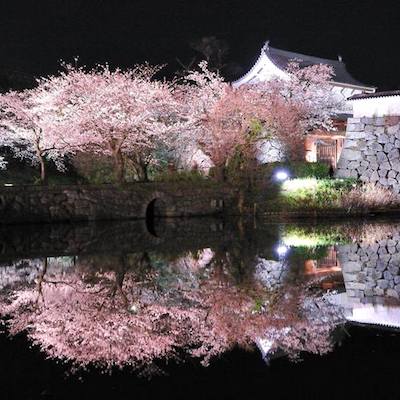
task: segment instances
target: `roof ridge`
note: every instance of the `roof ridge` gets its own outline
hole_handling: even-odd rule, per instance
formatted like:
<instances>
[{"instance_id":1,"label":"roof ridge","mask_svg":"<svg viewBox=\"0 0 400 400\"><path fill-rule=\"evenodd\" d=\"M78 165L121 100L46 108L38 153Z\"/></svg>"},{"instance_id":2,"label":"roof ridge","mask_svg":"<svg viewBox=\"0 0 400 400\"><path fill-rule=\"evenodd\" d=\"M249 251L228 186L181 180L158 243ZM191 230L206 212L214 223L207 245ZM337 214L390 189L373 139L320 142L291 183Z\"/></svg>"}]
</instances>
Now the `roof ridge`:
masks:
<instances>
[{"instance_id":1,"label":"roof ridge","mask_svg":"<svg viewBox=\"0 0 400 400\"><path fill-rule=\"evenodd\" d=\"M342 65L346 65L345 64L344 62L337 59L327 58L320 57L312 55L300 53L282 49L274 47L267 45L265 50L267 50L271 49L282 53L288 55L301 56L316 60L323 60L337 63Z\"/></svg>"},{"instance_id":2,"label":"roof ridge","mask_svg":"<svg viewBox=\"0 0 400 400\"><path fill-rule=\"evenodd\" d=\"M333 69L333 75L332 79L334 84L344 86L360 88L364 90L373 90L377 89L369 84L365 84L359 81L348 71L345 63L339 58L338 60L318 57L276 48L269 45L269 41L266 41L262 47L259 56L250 69L232 82L233 85L239 85L244 83L242 81L248 78L251 80L251 75L257 75L256 70L259 66L259 65L264 56L279 70L283 72L287 71L287 67L291 59L298 62L301 68L319 64L325 64L329 66Z\"/></svg>"},{"instance_id":3,"label":"roof ridge","mask_svg":"<svg viewBox=\"0 0 400 400\"><path fill-rule=\"evenodd\" d=\"M343 61L325 58L293 52L273 47L269 45L269 40L264 44L263 50L265 53L276 66L281 69L286 68L291 59L295 60L298 59L301 67L318 64L325 64L331 66L334 73L333 82L357 86L365 88L375 88L372 86L361 82L355 78L353 76L348 70L346 65Z\"/></svg>"},{"instance_id":4,"label":"roof ridge","mask_svg":"<svg viewBox=\"0 0 400 400\"><path fill-rule=\"evenodd\" d=\"M348 98L348 100L359 100L371 98L390 97L396 97L400 96L400 90L391 90L389 91L381 91L373 93L365 93L354 95Z\"/></svg>"}]
</instances>

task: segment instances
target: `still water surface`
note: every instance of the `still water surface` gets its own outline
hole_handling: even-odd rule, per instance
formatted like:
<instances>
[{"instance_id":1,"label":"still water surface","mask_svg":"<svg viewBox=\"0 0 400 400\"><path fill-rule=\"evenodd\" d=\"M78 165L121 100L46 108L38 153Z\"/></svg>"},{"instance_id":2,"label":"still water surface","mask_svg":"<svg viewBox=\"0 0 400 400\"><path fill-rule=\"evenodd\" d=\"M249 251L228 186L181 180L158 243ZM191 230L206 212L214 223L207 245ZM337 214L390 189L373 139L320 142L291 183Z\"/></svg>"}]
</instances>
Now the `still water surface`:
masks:
<instances>
[{"instance_id":1,"label":"still water surface","mask_svg":"<svg viewBox=\"0 0 400 400\"><path fill-rule=\"evenodd\" d=\"M384 337L379 355L385 355L388 367L394 360L386 358L386 350L400 347L397 330L400 326L400 221L350 221L338 223L275 223L234 220L226 221L202 218L185 220L177 219L156 221L150 230L143 221L77 225L52 225L5 228L0 231L0 314L4 322L1 336L2 378L13 375L13 385L7 377L4 387L14 391L25 390L16 382L29 381L29 376L49 374L48 367L64 378L62 385L70 380L83 379L86 383L102 372L115 383L125 373L143 383L143 377L155 382L161 378L168 387L184 372L186 381L205 374L212 380L223 371L234 377L238 368L250 363L243 376L252 379L263 370L270 374L282 367L284 375L303 365L302 373L324 361L329 368L337 368L337 361L330 359L335 353L349 355L364 341L377 336ZM49 396L48 383L41 382L40 396ZM38 365L38 371L25 370L31 364ZM5 363L12 358L12 369ZM355 345L354 336L362 337Z\"/></svg>"}]
</instances>

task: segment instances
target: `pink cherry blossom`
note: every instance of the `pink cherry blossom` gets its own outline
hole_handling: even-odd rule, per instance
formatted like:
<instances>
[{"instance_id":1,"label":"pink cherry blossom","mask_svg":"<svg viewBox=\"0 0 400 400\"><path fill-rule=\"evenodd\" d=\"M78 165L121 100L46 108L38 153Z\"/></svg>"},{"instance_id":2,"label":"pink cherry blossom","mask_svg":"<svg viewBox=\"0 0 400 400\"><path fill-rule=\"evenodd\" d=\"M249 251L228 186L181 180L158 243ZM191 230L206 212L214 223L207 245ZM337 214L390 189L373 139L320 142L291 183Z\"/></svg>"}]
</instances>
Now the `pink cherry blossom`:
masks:
<instances>
[{"instance_id":1,"label":"pink cherry blossom","mask_svg":"<svg viewBox=\"0 0 400 400\"><path fill-rule=\"evenodd\" d=\"M126 71L117 70L111 71L108 66L99 67L89 71L79 68L68 67L66 72L62 74L57 95L57 104L63 111L65 124L63 130L82 150L112 157L114 161L116 177L119 182L123 182L124 174L125 157L130 157L140 167L149 163L152 151L160 145L167 145L179 128L180 120L178 116L179 105L174 96L173 84L163 81L155 80L154 76L160 68L145 64Z\"/></svg>"}]
</instances>

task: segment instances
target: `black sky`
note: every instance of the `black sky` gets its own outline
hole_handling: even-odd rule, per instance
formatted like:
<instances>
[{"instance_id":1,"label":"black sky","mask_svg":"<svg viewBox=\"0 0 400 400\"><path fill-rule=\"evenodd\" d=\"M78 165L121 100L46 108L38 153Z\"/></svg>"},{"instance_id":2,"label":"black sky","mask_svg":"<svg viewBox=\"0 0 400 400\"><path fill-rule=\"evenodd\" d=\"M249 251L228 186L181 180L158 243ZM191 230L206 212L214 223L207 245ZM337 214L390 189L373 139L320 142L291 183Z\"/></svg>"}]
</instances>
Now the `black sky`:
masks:
<instances>
[{"instance_id":1,"label":"black sky","mask_svg":"<svg viewBox=\"0 0 400 400\"><path fill-rule=\"evenodd\" d=\"M153 63L169 63L169 72L178 69L175 58L189 59L192 51L188 45L191 40L205 36L214 35L228 41L231 49L229 58L239 63L244 69L254 62L264 41L270 39L271 45L289 50L331 58L341 54L349 70L358 80L376 85L381 89L391 89L400 88L400 52L399 48L400 28L400 5L396 7L396 2L368 0L339 1L231 0L198 1L192 0L159 1L123 0L0 0L0 68L14 69L36 75L52 73L58 69L60 59L71 61L75 55L80 57L80 63L88 65L107 62L114 66L126 67L147 60Z\"/></svg>"}]
</instances>

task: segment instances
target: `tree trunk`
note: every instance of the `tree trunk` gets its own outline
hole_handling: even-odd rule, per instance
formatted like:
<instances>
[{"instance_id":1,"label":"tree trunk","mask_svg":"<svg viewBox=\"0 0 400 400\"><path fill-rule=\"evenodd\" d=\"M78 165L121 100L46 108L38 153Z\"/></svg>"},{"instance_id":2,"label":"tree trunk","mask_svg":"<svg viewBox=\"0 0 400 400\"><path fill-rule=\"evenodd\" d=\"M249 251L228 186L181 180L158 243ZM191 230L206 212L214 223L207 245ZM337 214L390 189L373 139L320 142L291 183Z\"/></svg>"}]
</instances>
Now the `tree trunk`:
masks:
<instances>
[{"instance_id":1,"label":"tree trunk","mask_svg":"<svg viewBox=\"0 0 400 400\"><path fill-rule=\"evenodd\" d=\"M37 288L37 293L38 291L36 302L36 304L37 306L41 297L44 303L43 290L43 284L44 278L47 272L48 264L48 260L46 256L44 259L43 266L43 268L38 277Z\"/></svg>"},{"instance_id":2,"label":"tree trunk","mask_svg":"<svg viewBox=\"0 0 400 400\"><path fill-rule=\"evenodd\" d=\"M35 143L35 148L36 154L39 160L40 168L40 180L42 185L43 185L47 184L47 180L46 167L45 158L43 157L43 153L40 147L40 142L39 138L38 138Z\"/></svg>"},{"instance_id":3,"label":"tree trunk","mask_svg":"<svg viewBox=\"0 0 400 400\"><path fill-rule=\"evenodd\" d=\"M40 171L40 180L42 185L47 185L47 180L46 165L45 160L42 155L39 155Z\"/></svg>"},{"instance_id":4,"label":"tree trunk","mask_svg":"<svg viewBox=\"0 0 400 400\"><path fill-rule=\"evenodd\" d=\"M149 181L148 172L148 165L144 163L140 162L137 169L138 175L140 181L148 182Z\"/></svg>"},{"instance_id":5,"label":"tree trunk","mask_svg":"<svg viewBox=\"0 0 400 400\"><path fill-rule=\"evenodd\" d=\"M217 182L225 182L226 180L226 169L224 165L218 165L220 166L215 166L215 178Z\"/></svg>"},{"instance_id":6,"label":"tree trunk","mask_svg":"<svg viewBox=\"0 0 400 400\"><path fill-rule=\"evenodd\" d=\"M124 165L124 160L122 154L119 150L118 150L114 152L114 160L115 178L117 183L123 183L124 181L125 170Z\"/></svg>"},{"instance_id":7,"label":"tree trunk","mask_svg":"<svg viewBox=\"0 0 400 400\"><path fill-rule=\"evenodd\" d=\"M149 163L145 162L141 157L140 155L133 155L131 159L133 163L137 176L138 180L146 182L149 181L148 170Z\"/></svg>"}]
</instances>

